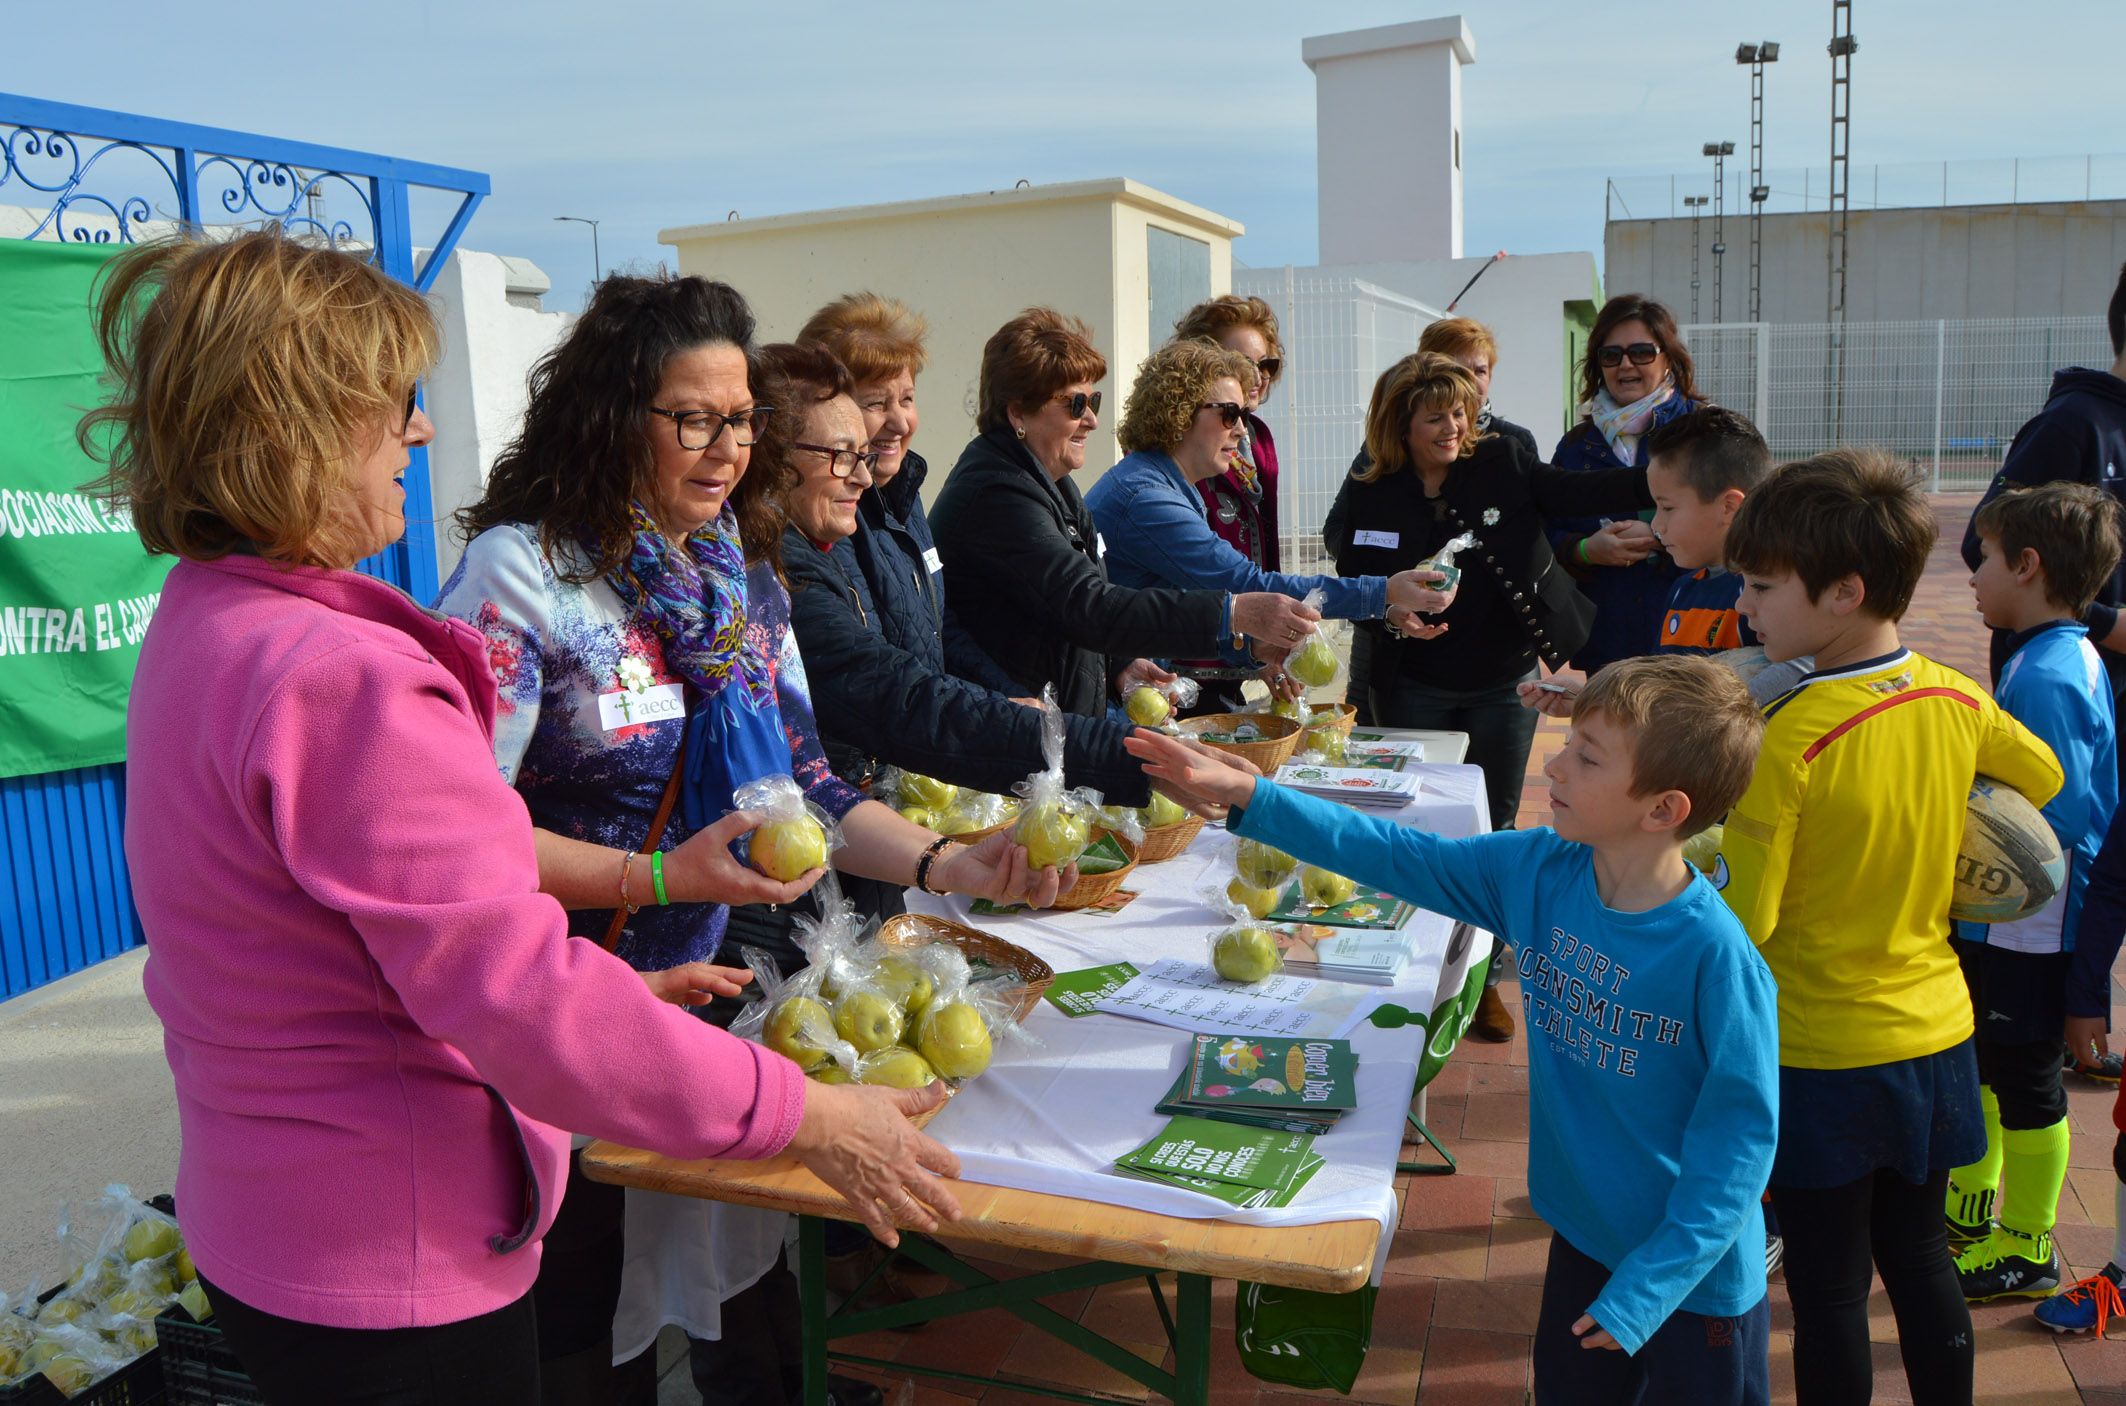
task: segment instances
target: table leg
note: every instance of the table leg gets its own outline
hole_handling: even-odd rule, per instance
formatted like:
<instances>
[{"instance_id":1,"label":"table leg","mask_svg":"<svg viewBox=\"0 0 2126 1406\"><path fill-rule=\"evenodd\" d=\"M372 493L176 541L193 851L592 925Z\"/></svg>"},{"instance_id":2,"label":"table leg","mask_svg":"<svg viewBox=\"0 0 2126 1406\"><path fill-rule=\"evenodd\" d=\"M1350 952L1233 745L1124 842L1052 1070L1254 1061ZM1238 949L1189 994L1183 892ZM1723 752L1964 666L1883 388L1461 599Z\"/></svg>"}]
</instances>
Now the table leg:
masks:
<instances>
[{"instance_id":1,"label":"table leg","mask_svg":"<svg viewBox=\"0 0 2126 1406\"><path fill-rule=\"evenodd\" d=\"M825 1280L825 1220L811 1216L799 1216L799 1284L801 1313L803 1382L803 1406L830 1406L828 1374L827 1290Z\"/></svg>"},{"instance_id":2,"label":"table leg","mask_svg":"<svg viewBox=\"0 0 2126 1406\"><path fill-rule=\"evenodd\" d=\"M1206 1276L1182 1273L1177 1276L1177 1314L1173 1401L1176 1406L1207 1406L1209 1385L1210 1329L1210 1279Z\"/></svg>"}]
</instances>

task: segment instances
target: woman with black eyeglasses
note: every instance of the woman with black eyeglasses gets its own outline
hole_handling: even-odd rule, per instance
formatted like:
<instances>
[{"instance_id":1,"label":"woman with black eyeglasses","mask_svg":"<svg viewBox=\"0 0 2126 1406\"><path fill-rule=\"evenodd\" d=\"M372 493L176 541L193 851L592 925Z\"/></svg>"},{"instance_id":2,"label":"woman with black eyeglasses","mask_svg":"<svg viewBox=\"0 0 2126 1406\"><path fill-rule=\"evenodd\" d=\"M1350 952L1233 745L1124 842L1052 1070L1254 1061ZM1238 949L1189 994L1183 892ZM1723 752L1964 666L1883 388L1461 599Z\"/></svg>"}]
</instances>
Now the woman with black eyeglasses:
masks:
<instances>
[{"instance_id":1,"label":"woman with black eyeglasses","mask_svg":"<svg viewBox=\"0 0 2126 1406\"><path fill-rule=\"evenodd\" d=\"M1644 467L1644 442L1652 430L1705 404L1695 385L1693 365L1672 313L1662 304L1636 293L1612 297L1596 317L1581 370L1584 418L1560 439L1552 459L1557 468L1584 470ZM1679 572L1655 540L1648 515L1554 521L1549 535L1557 558L1576 578L1597 612L1591 633L1569 662L1589 674L1614 660L1651 653L1657 644L1659 625Z\"/></svg>"},{"instance_id":2,"label":"woman with black eyeglasses","mask_svg":"<svg viewBox=\"0 0 2126 1406\"><path fill-rule=\"evenodd\" d=\"M805 896L820 870L783 885L737 862L728 846L760 820L731 806L739 783L785 773L843 829L833 867L866 878L1039 905L1051 902L1064 875L1028 871L1024 852L1003 835L970 849L913 825L833 775L819 747L802 659L788 629L789 599L777 577L781 498L794 484L787 441L805 436L769 409L750 311L736 290L707 279L612 277L603 280L568 335L534 370L522 428L494 466L483 498L459 517L470 541L439 605L484 632L497 690L493 750L534 824L540 887L569 910L570 933L602 942L670 1001L695 1008L741 991L747 972L713 964L742 905L786 905ZM698 1202L593 1184L573 1165L533 1292L546 1403L607 1402L615 1357L630 1358L619 1399L655 1375L651 1343L663 1321L713 1329L724 1293L766 1270L782 1247L779 1233L721 1219ZM624 1220L658 1227L629 1244L645 1261L671 1255L672 1272L652 1276L672 1300L632 1304L620 1328ZM939 1150L896 1133L879 1147L891 1163L936 1157Z\"/></svg>"},{"instance_id":3,"label":"woman with black eyeglasses","mask_svg":"<svg viewBox=\"0 0 2126 1406\"><path fill-rule=\"evenodd\" d=\"M1071 475L1084 466L1086 441L1097 426L1102 394L1094 387L1108 369L1082 321L1036 307L1011 320L984 345L978 393L978 433L957 462L930 514L945 570L947 593L975 641L1030 694L1052 685L1065 711L1095 716L1139 684L1173 677L1150 658L1221 654L1276 664L1305 635L1318 614L1281 592L1121 588L1109 581L1099 532Z\"/></svg>"},{"instance_id":4,"label":"woman with black eyeglasses","mask_svg":"<svg viewBox=\"0 0 2126 1406\"><path fill-rule=\"evenodd\" d=\"M1298 576L1266 570L1239 552L1215 531L1196 486L1228 471L1243 444L1246 391L1259 372L1246 356L1201 339L1169 342L1142 362L1117 434L1127 454L1085 497L1106 548L1109 576L1121 586L1275 592L1297 599L1317 589L1325 593L1321 612L1332 619L1383 619L1390 607L1425 613L1443 610L1449 600L1410 570L1387 576ZM1273 664L1263 669L1264 680L1279 697L1296 696L1300 687ZM1238 669L1208 674L1205 691L1223 693L1237 682Z\"/></svg>"}]
</instances>

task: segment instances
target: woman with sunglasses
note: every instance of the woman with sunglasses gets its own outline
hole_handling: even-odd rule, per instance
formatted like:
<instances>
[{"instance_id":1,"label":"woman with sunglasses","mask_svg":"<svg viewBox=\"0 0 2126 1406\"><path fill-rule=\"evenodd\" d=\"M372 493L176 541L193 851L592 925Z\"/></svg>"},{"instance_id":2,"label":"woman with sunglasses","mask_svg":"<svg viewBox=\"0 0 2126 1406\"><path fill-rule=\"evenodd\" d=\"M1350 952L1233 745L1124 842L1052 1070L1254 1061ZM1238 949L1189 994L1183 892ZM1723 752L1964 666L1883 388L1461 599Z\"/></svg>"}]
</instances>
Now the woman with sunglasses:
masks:
<instances>
[{"instance_id":1,"label":"woman with sunglasses","mask_svg":"<svg viewBox=\"0 0 2126 1406\"><path fill-rule=\"evenodd\" d=\"M1584 418L1561 438L1552 457L1556 467L1577 470L1645 467L1644 439L1652 430L1707 403L1696 389L1693 365L1672 313L1662 304L1637 293L1609 299L1596 318L1581 369ZM1588 518L1553 522L1550 537L1557 559L1573 574L1597 610L1592 632L1569 661L1589 675L1613 660L1651 653L1678 571L1654 538L1648 515Z\"/></svg>"},{"instance_id":2,"label":"woman with sunglasses","mask_svg":"<svg viewBox=\"0 0 2126 1406\"><path fill-rule=\"evenodd\" d=\"M1189 340L1167 343L1141 364L1117 436L1127 455L1096 484L1085 500L1106 547L1110 577L1122 586L1276 592L1298 599L1317 589L1324 593L1323 614L1334 619L1381 619L1390 608L1427 613L1444 609L1449 600L1412 570L1390 576L1300 576L1265 570L1216 533L1197 486L1229 471L1243 448L1247 391L1259 372L1246 356L1207 341ZM1300 686L1273 664L1262 675L1277 697L1296 697ZM1213 687L1231 681L1228 673L1214 679Z\"/></svg>"},{"instance_id":3,"label":"woman with sunglasses","mask_svg":"<svg viewBox=\"0 0 2126 1406\"><path fill-rule=\"evenodd\" d=\"M775 576L780 455L751 475L755 447L774 426L745 301L728 286L699 278L611 277L601 282L565 339L534 368L522 429L494 466L483 498L459 516L471 541L440 606L484 633L499 695L493 740L496 759L536 826L539 886L569 910L570 932L606 942L622 960L659 979L669 998L694 1007L737 993L747 973L706 964L721 948L732 904L788 904L809 890L820 870L781 884L736 862L728 845L760 822L731 804L739 783L786 773L844 832L833 867L869 878L1039 904L1052 901L1060 876L1026 870L1024 852L1008 843L966 849L915 826L832 775L818 746L801 658L787 631L788 600ZM613 1342L629 1203L674 1201L592 1183L572 1164L567 1197L533 1293L548 1402L599 1400L617 1354L648 1346L656 1328ZM720 1297L698 1272L667 1277L699 1295L686 1322L711 1327ZM652 1249L700 1262L707 1253L699 1238L668 1233ZM702 1224L698 1202L667 1208L670 1222ZM646 1352L622 1372L654 1373Z\"/></svg>"},{"instance_id":4,"label":"woman with sunglasses","mask_svg":"<svg viewBox=\"0 0 2126 1406\"><path fill-rule=\"evenodd\" d=\"M1033 308L1006 323L985 345L979 378L977 436L965 449L931 510L949 594L976 642L1030 695L1052 685L1065 711L1095 716L1139 684L1173 677L1145 656L1227 655L1278 664L1319 615L1281 592L1120 588L1109 582L1099 532L1071 475L1084 466L1086 440L1097 426L1105 364L1084 323L1047 308Z\"/></svg>"}]
</instances>

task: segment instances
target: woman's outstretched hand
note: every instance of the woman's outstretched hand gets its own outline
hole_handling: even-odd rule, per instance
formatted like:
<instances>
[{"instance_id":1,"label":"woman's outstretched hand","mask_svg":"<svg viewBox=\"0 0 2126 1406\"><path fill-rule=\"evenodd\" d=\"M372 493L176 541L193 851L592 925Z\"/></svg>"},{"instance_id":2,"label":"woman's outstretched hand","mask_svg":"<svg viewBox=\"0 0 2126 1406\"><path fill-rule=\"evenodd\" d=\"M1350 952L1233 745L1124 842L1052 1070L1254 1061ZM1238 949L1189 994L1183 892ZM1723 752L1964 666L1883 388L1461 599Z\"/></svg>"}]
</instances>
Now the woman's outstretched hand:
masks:
<instances>
[{"instance_id":1,"label":"woman's outstretched hand","mask_svg":"<svg viewBox=\"0 0 2126 1406\"><path fill-rule=\"evenodd\" d=\"M1060 892L1067 891L1079 877L1075 863L1063 869L1032 867L1024 847L1017 843L1008 829L984 838L974 846L950 845L934 863L930 882L938 890L987 899L1000 906L1024 904L1037 909L1051 906Z\"/></svg>"},{"instance_id":2,"label":"woman's outstretched hand","mask_svg":"<svg viewBox=\"0 0 2126 1406\"><path fill-rule=\"evenodd\" d=\"M896 1224L926 1234L959 1217L960 1205L944 1179L958 1176L960 1163L951 1151L913 1127L908 1119L941 1104L948 1093L942 1082L912 1090L856 1085L839 1086L807 1082L805 1111L788 1150L827 1186L842 1196L876 1238L890 1248L900 1243Z\"/></svg>"}]
</instances>

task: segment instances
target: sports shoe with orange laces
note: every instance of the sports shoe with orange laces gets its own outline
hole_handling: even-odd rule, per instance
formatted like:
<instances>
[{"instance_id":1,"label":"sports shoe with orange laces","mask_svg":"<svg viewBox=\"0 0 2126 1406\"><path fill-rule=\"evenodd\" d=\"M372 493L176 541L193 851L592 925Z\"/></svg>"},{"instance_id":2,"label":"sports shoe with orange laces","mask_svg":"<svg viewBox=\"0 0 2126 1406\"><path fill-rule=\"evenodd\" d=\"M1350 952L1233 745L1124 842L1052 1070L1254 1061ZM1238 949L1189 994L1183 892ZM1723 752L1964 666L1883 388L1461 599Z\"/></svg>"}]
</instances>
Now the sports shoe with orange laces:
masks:
<instances>
[{"instance_id":1,"label":"sports shoe with orange laces","mask_svg":"<svg viewBox=\"0 0 2126 1406\"><path fill-rule=\"evenodd\" d=\"M2117 1265L2107 1263L2098 1273L2082 1280L2037 1304L2032 1312L2039 1322L2057 1333L2074 1334L2093 1331L2099 1338L2103 1337L2109 1317L2126 1315L2126 1302L2122 1302L2120 1286L2126 1275Z\"/></svg>"}]
</instances>

